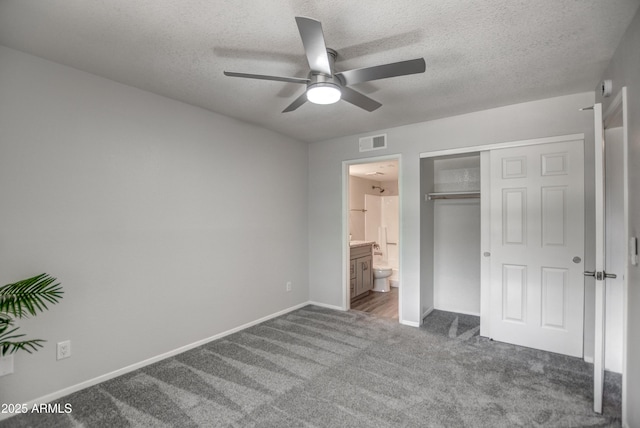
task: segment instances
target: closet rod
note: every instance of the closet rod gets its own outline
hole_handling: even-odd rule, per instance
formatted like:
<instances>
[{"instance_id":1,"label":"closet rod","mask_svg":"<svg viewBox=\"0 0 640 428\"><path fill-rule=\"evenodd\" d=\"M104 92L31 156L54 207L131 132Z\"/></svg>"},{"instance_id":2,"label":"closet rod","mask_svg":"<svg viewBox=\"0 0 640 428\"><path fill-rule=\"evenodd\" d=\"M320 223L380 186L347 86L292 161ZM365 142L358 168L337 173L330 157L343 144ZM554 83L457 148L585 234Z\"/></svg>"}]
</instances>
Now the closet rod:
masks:
<instances>
[{"instance_id":1,"label":"closet rod","mask_svg":"<svg viewBox=\"0 0 640 428\"><path fill-rule=\"evenodd\" d=\"M445 199L463 199L476 198L480 198L480 191L467 191L465 192L441 192L429 193L425 196L427 200Z\"/></svg>"}]
</instances>

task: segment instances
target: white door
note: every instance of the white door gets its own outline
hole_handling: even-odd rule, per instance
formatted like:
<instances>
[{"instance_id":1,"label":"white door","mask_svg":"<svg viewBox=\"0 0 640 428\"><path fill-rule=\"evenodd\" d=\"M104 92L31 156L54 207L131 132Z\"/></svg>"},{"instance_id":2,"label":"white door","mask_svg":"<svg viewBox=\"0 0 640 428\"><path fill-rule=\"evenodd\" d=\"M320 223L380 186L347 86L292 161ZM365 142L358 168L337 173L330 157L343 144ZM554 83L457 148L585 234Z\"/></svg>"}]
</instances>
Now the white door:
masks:
<instances>
[{"instance_id":1,"label":"white door","mask_svg":"<svg viewBox=\"0 0 640 428\"><path fill-rule=\"evenodd\" d=\"M490 332L493 340L579 357L583 356L584 244L584 171L583 140L494 150L490 153L491 185L491 285L490 293L491 317Z\"/></svg>"},{"instance_id":2,"label":"white door","mask_svg":"<svg viewBox=\"0 0 640 428\"><path fill-rule=\"evenodd\" d=\"M626 267L627 248L624 181L624 154L623 127L619 126L615 128L605 128L605 196L605 264L607 272L617 273L617 278L607 278L605 294L605 325L604 346L605 350L604 365L606 370L622 374L623 335L624 275Z\"/></svg>"},{"instance_id":3,"label":"white door","mask_svg":"<svg viewBox=\"0 0 640 428\"><path fill-rule=\"evenodd\" d=\"M602 408L605 361L605 327L606 283L608 278L615 279L617 275L606 272L606 241L606 233L605 160L605 146L603 124L602 106L599 102L593 106L594 118L595 164L595 270L584 273L595 278L595 321L594 344L594 411L602 414Z\"/></svg>"}]
</instances>

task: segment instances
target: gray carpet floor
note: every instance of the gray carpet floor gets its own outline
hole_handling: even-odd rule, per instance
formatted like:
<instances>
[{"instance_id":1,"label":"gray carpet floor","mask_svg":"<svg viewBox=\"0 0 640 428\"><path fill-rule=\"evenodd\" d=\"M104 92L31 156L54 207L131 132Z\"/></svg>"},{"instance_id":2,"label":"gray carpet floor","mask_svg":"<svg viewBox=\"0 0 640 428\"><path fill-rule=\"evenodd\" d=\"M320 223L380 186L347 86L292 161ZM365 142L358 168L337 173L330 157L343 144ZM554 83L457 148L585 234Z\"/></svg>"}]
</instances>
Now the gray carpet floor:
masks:
<instances>
[{"instance_id":1,"label":"gray carpet floor","mask_svg":"<svg viewBox=\"0 0 640 428\"><path fill-rule=\"evenodd\" d=\"M343 312L312 306L303 308L165 360L62 398L57 402L72 405L72 413L49 415L25 414L0 422L1 427L315 427L574 427L620 426L620 376L607 376L604 415L592 413L592 366L578 359L491 341L478 336L479 318L435 310L427 319L424 327L417 329L360 312Z\"/></svg>"}]
</instances>

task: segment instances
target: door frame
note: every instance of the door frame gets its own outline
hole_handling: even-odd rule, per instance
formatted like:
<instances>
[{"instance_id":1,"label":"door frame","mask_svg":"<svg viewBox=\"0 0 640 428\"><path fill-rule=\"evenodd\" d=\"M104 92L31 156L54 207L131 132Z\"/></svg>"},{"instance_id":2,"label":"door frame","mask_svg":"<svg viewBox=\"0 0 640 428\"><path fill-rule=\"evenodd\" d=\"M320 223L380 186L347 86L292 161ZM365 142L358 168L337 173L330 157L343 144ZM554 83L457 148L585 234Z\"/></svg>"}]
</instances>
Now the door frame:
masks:
<instances>
[{"instance_id":1,"label":"door frame","mask_svg":"<svg viewBox=\"0 0 640 428\"><path fill-rule=\"evenodd\" d=\"M349 257L350 250L349 243L349 213L350 199L349 182L350 178L349 171L349 166L354 165L372 163L390 160L398 161L398 226L399 230L398 261L398 278L399 282L398 293L398 319L401 324L408 324L413 326L415 324L405 322L403 316L403 287L402 283L403 255L403 203L402 158L401 154L379 156L348 160L342 161L342 276L343 280L342 295L342 310L350 310L350 304L349 292L350 282Z\"/></svg>"},{"instance_id":2,"label":"door frame","mask_svg":"<svg viewBox=\"0 0 640 428\"><path fill-rule=\"evenodd\" d=\"M496 143L451 149L425 152L420 153L420 158L429 158L459 154L481 153L481 168L485 166L485 173L481 172L481 252L490 252L490 215L490 211L487 206L490 195L488 196L485 176L487 163L487 157L482 155L482 152L486 152L497 149L518 147L579 140L585 140L585 133L558 136ZM491 337L490 326L490 280L487 261L487 257L481 257L481 285L480 335L486 337Z\"/></svg>"}]
</instances>

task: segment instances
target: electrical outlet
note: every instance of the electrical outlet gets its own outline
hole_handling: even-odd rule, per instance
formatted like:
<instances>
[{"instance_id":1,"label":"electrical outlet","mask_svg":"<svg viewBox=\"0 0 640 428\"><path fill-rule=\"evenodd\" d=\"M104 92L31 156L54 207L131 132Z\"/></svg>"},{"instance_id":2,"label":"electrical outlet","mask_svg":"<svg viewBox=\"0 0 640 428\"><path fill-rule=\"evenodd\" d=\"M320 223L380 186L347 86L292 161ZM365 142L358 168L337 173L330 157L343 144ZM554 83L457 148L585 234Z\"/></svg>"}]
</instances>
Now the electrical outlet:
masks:
<instances>
[{"instance_id":1,"label":"electrical outlet","mask_svg":"<svg viewBox=\"0 0 640 428\"><path fill-rule=\"evenodd\" d=\"M292 282L290 281L289 280L286 284L286 291L288 292L292 291Z\"/></svg>"},{"instance_id":2,"label":"electrical outlet","mask_svg":"<svg viewBox=\"0 0 640 428\"><path fill-rule=\"evenodd\" d=\"M0 356L0 376L11 374L14 372L13 358L13 354L9 354L9 355Z\"/></svg>"},{"instance_id":3,"label":"electrical outlet","mask_svg":"<svg viewBox=\"0 0 640 428\"><path fill-rule=\"evenodd\" d=\"M71 356L71 347L70 340L66 340L68 341L58 342L57 345L57 360L59 360L67 358Z\"/></svg>"}]
</instances>

